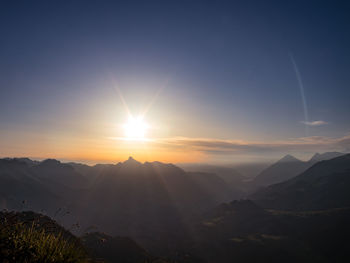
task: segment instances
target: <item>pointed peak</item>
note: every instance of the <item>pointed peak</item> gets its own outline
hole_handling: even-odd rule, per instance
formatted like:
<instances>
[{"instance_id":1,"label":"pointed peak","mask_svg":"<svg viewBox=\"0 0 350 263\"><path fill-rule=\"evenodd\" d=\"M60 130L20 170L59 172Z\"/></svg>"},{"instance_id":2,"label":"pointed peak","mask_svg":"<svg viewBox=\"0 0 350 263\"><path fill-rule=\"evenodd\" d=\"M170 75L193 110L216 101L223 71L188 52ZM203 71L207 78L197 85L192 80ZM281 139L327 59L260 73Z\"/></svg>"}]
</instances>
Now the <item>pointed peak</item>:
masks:
<instances>
[{"instance_id":1,"label":"pointed peak","mask_svg":"<svg viewBox=\"0 0 350 263\"><path fill-rule=\"evenodd\" d=\"M289 154L286 155L277 162L296 162L300 161L300 160Z\"/></svg>"},{"instance_id":2,"label":"pointed peak","mask_svg":"<svg viewBox=\"0 0 350 263\"><path fill-rule=\"evenodd\" d=\"M129 160L124 161L123 164L141 164L141 163L137 161L131 156L127 159Z\"/></svg>"}]
</instances>

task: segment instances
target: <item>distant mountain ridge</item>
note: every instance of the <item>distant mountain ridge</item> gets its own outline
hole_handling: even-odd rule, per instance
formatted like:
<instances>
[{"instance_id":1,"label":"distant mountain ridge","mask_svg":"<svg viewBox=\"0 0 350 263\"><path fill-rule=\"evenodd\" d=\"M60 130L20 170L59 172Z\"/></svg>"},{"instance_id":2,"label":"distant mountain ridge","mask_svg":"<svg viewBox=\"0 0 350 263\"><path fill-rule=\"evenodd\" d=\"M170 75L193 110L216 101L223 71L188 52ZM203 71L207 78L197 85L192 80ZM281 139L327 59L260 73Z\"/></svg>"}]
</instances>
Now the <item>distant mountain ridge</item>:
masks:
<instances>
[{"instance_id":1,"label":"distant mountain ridge","mask_svg":"<svg viewBox=\"0 0 350 263\"><path fill-rule=\"evenodd\" d=\"M282 182L294 177L303 172L310 167L316 163L320 161L327 160L344 155L346 153L332 152L328 152L321 154L317 153L308 161L302 161L298 159L293 156L288 154L279 160L275 163L268 167L255 177L253 181L257 186L266 186Z\"/></svg>"},{"instance_id":2,"label":"distant mountain ridge","mask_svg":"<svg viewBox=\"0 0 350 263\"><path fill-rule=\"evenodd\" d=\"M20 159L0 159L0 205L5 209L44 211L54 217L58 212L61 221L66 225L71 225L78 220L82 228L87 228L92 225L98 226L100 230L116 235L130 236L149 249L157 250L162 243L153 241L171 236L175 240L188 239L185 221L200 214L204 211L219 204L239 197L241 194L231 189L227 183L215 174L205 173L188 173L175 165L158 162L149 162L141 163L130 157L128 160L114 164L101 164L93 166L72 163L68 164L52 159L36 162Z\"/></svg>"},{"instance_id":3,"label":"distant mountain ridge","mask_svg":"<svg viewBox=\"0 0 350 263\"><path fill-rule=\"evenodd\" d=\"M32 169L32 164L22 159L11 159L7 158L5 159L0 159L0 205L1 209L12 209L19 210L27 208L30 204L30 208L39 211L48 209L54 205L61 205L62 203L59 196L58 196L52 191L40 180L36 176Z\"/></svg>"},{"instance_id":4,"label":"distant mountain ridge","mask_svg":"<svg viewBox=\"0 0 350 263\"><path fill-rule=\"evenodd\" d=\"M81 249L84 251L84 260L82 261L73 258L64 262L115 262L136 263L146 262L163 263L171 262L170 261L150 255L147 251L130 238L117 236L113 237L103 233L95 232L87 232L81 237L75 236L68 230L63 227L50 217L30 211L20 212L8 212L0 211L0 258L6 262L39 262L32 259L35 255L35 246L30 242L41 242L43 243L53 235L60 238L69 244L75 244L74 251ZM18 236L13 233L22 225L24 230L26 228L41 232L47 238L43 240L21 238L21 232ZM8 241L9 236L18 247L14 246ZM55 260L51 262L63 262ZM65 253L64 249L61 253ZM20 242L21 246L18 245Z\"/></svg>"},{"instance_id":5,"label":"distant mountain ridge","mask_svg":"<svg viewBox=\"0 0 350 263\"><path fill-rule=\"evenodd\" d=\"M216 165L202 164L180 164L181 168L190 173L205 174L211 174L223 180L233 191L237 193L236 197L243 197L246 191L245 186L246 186L245 182L247 178L241 174L235 169L230 167Z\"/></svg>"},{"instance_id":6,"label":"distant mountain ridge","mask_svg":"<svg viewBox=\"0 0 350 263\"><path fill-rule=\"evenodd\" d=\"M315 153L311 158L309 161L315 163L320 161L329 160L346 154L347 153L333 152L326 152L321 154L319 153Z\"/></svg>"},{"instance_id":7,"label":"distant mountain ridge","mask_svg":"<svg viewBox=\"0 0 350 263\"><path fill-rule=\"evenodd\" d=\"M269 186L258 191L251 196L257 203L265 207L270 208L294 210L326 209L350 206L350 154L346 154L332 159L318 162L304 172L297 176L281 183Z\"/></svg>"}]
</instances>

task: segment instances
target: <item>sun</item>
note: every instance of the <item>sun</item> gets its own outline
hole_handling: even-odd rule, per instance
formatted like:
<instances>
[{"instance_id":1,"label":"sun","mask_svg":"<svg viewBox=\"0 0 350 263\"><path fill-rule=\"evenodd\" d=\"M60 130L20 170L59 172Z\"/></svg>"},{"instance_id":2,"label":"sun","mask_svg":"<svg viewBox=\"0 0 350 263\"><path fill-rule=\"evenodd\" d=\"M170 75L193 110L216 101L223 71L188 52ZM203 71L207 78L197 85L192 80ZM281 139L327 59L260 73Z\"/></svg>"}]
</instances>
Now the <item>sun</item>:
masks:
<instances>
[{"instance_id":1,"label":"sun","mask_svg":"<svg viewBox=\"0 0 350 263\"><path fill-rule=\"evenodd\" d=\"M124 130L125 136L127 139L136 140L141 140L145 139L146 133L149 126L148 125L143 119L141 116L136 117L136 118L132 116L129 116L128 122L124 124Z\"/></svg>"}]
</instances>

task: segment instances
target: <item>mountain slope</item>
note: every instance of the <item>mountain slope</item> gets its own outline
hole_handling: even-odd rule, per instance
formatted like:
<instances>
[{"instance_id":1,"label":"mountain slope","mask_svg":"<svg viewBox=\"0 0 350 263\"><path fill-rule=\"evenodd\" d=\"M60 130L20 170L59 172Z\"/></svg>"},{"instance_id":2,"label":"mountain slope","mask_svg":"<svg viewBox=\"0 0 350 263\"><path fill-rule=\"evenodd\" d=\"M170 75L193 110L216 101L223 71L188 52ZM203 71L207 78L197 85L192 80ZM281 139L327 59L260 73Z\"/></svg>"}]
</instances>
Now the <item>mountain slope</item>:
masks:
<instances>
[{"instance_id":1,"label":"mountain slope","mask_svg":"<svg viewBox=\"0 0 350 263\"><path fill-rule=\"evenodd\" d=\"M230 201L234 197L238 198L240 195L244 195L240 191L233 187L226 181L217 175L213 173L199 172L187 172L187 174L195 184L205 191L205 192L211 196L213 200L219 202L217 203Z\"/></svg>"},{"instance_id":2,"label":"mountain slope","mask_svg":"<svg viewBox=\"0 0 350 263\"><path fill-rule=\"evenodd\" d=\"M336 152L326 152L321 154L319 153L315 153L309 161L311 163L315 163L320 161L329 160L344 155L344 153Z\"/></svg>"},{"instance_id":3,"label":"mountain slope","mask_svg":"<svg viewBox=\"0 0 350 263\"><path fill-rule=\"evenodd\" d=\"M223 166L212 165L200 164L182 164L180 167L184 169L187 172L202 172L214 174L221 178L232 187L234 187L242 183L246 178L242 175L236 170L232 168Z\"/></svg>"},{"instance_id":4,"label":"mountain slope","mask_svg":"<svg viewBox=\"0 0 350 263\"><path fill-rule=\"evenodd\" d=\"M38 164L31 167L31 171L35 174L35 177L48 184L53 185L57 188L59 184L59 186L73 188L83 188L87 186L87 179L82 175L74 170L74 169L71 165L62 163L54 159L48 159L43 161Z\"/></svg>"},{"instance_id":5,"label":"mountain slope","mask_svg":"<svg viewBox=\"0 0 350 263\"><path fill-rule=\"evenodd\" d=\"M303 171L308 168L309 164L302 161L290 155L286 155L281 159L261 172L254 180L254 184L261 186L265 186L287 180L295 176Z\"/></svg>"},{"instance_id":6,"label":"mountain slope","mask_svg":"<svg viewBox=\"0 0 350 263\"><path fill-rule=\"evenodd\" d=\"M141 163L130 157L127 161L113 165L100 165L98 176L85 196L81 200L79 213L85 226L95 225L99 226L99 230L114 235L129 236L134 239L144 247L152 252L162 256L180 249L178 245L185 246L184 240L189 240L186 223L192 218L199 215L204 211L222 202L236 198L236 193L232 191L222 179L213 174L201 173L188 173L174 165L157 162L149 162Z\"/></svg>"},{"instance_id":7,"label":"mountain slope","mask_svg":"<svg viewBox=\"0 0 350 263\"><path fill-rule=\"evenodd\" d=\"M154 259L146 250L139 246L139 245L129 238L123 237L112 237L102 233L95 232L93 233L87 233L82 237L82 241L84 245L88 250L90 255L98 262L99 259L103 259L105 263L106 262L114 262L117 260L121 262L129 263L144 262L150 262Z\"/></svg>"},{"instance_id":8,"label":"mountain slope","mask_svg":"<svg viewBox=\"0 0 350 263\"><path fill-rule=\"evenodd\" d=\"M299 210L316 209L324 209L350 206L350 153L330 160L318 162L300 175L282 183L276 184L260 190L250 197L264 207L283 209L295 209Z\"/></svg>"},{"instance_id":9,"label":"mountain slope","mask_svg":"<svg viewBox=\"0 0 350 263\"><path fill-rule=\"evenodd\" d=\"M152 262L165 263L169 261L153 256L131 239L126 237L112 237L105 234L96 232L84 234L81 238L75 236L52 219L50 217L30 211L24 212L0 212L0 257L5 262L70 262L82 263L91 262L114 262L137 263Z\"/></svg>"},{"instance_id":10,"label":"mountain slope","mask_svg":"<svg viewBox=\"0 0 350 263\"><path fill-rule=\"evenodd\" d=\"M282 182L290 179L298 175L316 163L320 161L327 160L344 155L344 153L334 152L327 152L321 154L317 153L308 161L304 162L290 155L285 156L274 164L270 166L264 170L257 176L256 176L254 180L254 184L258 186L266 186Z\"/></svg>"},{"instance_id":11,"label":"mountain slope","mask_svg":"<svg viewBox=\"0 0 350 263\"><path fill-rule=\"evenodd\" d=\"M46 187L34 174L30 172L32 165L21 159L0 159L0 204L2 209L14 209L18 210L30 208L39 211L44 210L48 211L56 209L62 204L60 197L55 194Z\"/></svg>"}]
</instances>

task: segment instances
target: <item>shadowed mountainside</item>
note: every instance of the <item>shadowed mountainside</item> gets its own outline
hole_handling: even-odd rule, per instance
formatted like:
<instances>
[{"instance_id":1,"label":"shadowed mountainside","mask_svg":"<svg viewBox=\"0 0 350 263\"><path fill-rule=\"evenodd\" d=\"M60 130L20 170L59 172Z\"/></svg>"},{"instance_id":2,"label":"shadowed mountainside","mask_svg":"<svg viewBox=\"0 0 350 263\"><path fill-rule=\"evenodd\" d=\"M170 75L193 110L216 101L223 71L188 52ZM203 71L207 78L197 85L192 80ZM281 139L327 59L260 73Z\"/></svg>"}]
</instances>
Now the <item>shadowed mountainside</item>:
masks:
<instances>
[{"instance_id":1,"label":"shadowed mountainside","mask_svg":"<svg viewBox=\"0 0 350 263\"><path fill-rule=\"evenodd\" d=\"M221 178L232 187L237 188L237 185L241 184L246 178L233 168L222 166L215 165L199 164L180 164L179 166L182 168L187 172L202 172L215 174Z\"/></svg>"},{"instance_id":2,"label":"shadowed mountainside","mask_svg":"<svg viewBox=\"0 0 350 263\"><path fill-rule=\"evenodd\" d=\"M88 224L100 226L100 229L108 233L129 236L134 238L148 249L154 250L162 254L160 250L165 249L164 254L169 250L175 251L181 240L189 239L187 227L188 221L192 218L198 216L204 211L224 201L235 199L235 194L222 179L213 174L187 173L174 165L157 162L140 163L129 157L127 161L111 166L110 165L103 167L89 191L80 204L81 212ZM171 240L174 247L158 248L164 239Z\"/></svg>"},{"instance_id":3,"label":"shadowed mountainside","mask_svg":"<svg viewBox=\"0 0 350 263\"><path fill-rule=\"evenodd\" d=\"M292 178L303 172L310 167L316 163L323 160L327 160L344 155L344 153L334 152L327 152L322 154L316 153L310 160L305 162L298 159L291 155L287 155L275 163L265 169L259 174L254 178L253 183L257 186L261 187L262 186L266 186L284 181Z\"/></svg>"},{"instance_id":4,"label":"shadowed mountainside","mask_svg":"<svg viewBox=\"0 0 350 263\"><path fill-rule=\"evenodd\" d=\"M29 202L32 209L37 211L46 210L51 210L49 209L56 206L60 207L63 203L59 196L49 189L45 183L38 179L32 169L33 165L21 159L0 159L0 203L2 208L19 210L25 208Z\"/></svg>"},{"instance_id":5,"label":"shadowed mountainside","mask_svg":"<svg viewBox=\"0 0 350 263\"><path fill-rule=\"evenodd\" d=\"M291 179L281 183L272 185L258 191L251 196L251 198L264 207L281 209L296 210L324 209L350 206L350 153L330 160L318 162L310 168L301 174Z\"/></svg>"}]
</instances>

